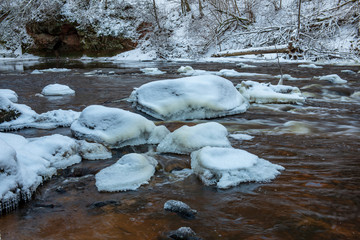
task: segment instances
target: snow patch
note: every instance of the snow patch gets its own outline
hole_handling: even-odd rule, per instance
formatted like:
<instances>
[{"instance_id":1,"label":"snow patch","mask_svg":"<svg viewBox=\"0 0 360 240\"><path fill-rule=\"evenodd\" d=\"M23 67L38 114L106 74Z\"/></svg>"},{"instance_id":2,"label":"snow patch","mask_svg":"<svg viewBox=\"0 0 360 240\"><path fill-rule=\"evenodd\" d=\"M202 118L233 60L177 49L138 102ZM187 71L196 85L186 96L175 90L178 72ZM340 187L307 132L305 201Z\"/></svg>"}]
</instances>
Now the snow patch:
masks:
<instances>
[{"instance_id":1,"label":"snow patch","mask_svg":"<svg viewBox=\"0 0 360 240\"><path fill-rule=\"evenodd\" d=\"M0 96L2 96L10 100L11 102L16 103L18 100L18 95L13 90L7 89L0 89Z\"/></svg>"},{"instance_id":2,"label":"snow patch","mask_svg":"<svg viewBox=\"0 0 360 240\"><path fill-rule=\"evenodd\" d=\"M234 133L235 134L230 134L229 137L230 137L237 140L241 141L252 140L254 137L250 135L246 134Z\"/></svg>"},{"instance_id":3,"label":"snow patch","mask_svg":"<svg viewBox=\"0 0 360 240\"><path fill-rule=\"evenodd\" d=\"M280 170L285 170L282 166L270 163L269 161L259 158L255 155L243 150L229 148L209 147L205 147L197 151L196 151L191 154L191 167L193 170L199 177L205 185L215 185L219 188L224 189L237 185L243 182L266 182L272 180L278 175Z\"/></svg>"},{"instance_id":4,"label":"snow patch","mask_svg":"<svg viewBox=\"0 0 360 240\"><path fill-rule=\"evenodd\" d=\"M133 107L150 115L158 119L167 120L174 120L197 119L211 118L241 113L245 112L249 106L248 103L234 87L232 83L224 78L212 75L200 76L150 82L134 89L128 100L133 103Z\"/></svg>"},{"instance_id":5,"label":"snow patch","mask_svg":"<svg viewBox=\"0 0 360 240\"><path fill-rule=\"evenodd\" d=\"M317 69L322 68L324 67L313 64L302 64L298 65L298 67L303 68L312 68Z\"/></svg>"},{"instance_id":6,"label":"snow patch","mask_svg":"<svg viewBox=\"0 0 360 240\"><path fill-rule=\"evenodd\" d=\"M159 75L167 73L163 71L162 71L157 68L143 68L139 70L142 71L144 74L149 75Z\"/></svg>"}]
</instances>

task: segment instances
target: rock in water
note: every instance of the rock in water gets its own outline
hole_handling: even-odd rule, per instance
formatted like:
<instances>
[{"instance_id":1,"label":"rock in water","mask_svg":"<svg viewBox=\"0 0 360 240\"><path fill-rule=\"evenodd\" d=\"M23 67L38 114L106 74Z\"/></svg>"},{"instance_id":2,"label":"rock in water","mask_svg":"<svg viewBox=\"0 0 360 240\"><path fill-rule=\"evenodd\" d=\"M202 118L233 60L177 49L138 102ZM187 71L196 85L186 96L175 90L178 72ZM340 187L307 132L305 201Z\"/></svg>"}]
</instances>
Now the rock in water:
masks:
<instances>
[{"instance_id":1,"label":"rock in water","mask_svg":"<svg viewBox=\"0 0 360 240\"><path fill-rule=\"evenodd\" d=\"M170 232L169 237L176 240L201 240L201 238L197 237L195 232L189 227L180 227L180 228L174 231Z\"/></svg>"},{"instance_id":2,"label":"rock in water","mask_svg":"<svg viewBox=\"0 0 360 240\"><path fill-rule=\"evenodd\" d=\"M197 211L190 208L188 205L183 202L175 200L168 200L164 205L164 210L177 213L180 216L186 219L194 219L196 214L197 214Z\"/></svg>"},{"instance_id":3,"label":"rock in water","mask_svg":"<svg viewBox=\"0 0 360 240\"><path fill-rule=\"evenodd\" d=\"M134 90L131 94L129 100L135 108L148 114L158 119L169 120L204 119L236 114L245 112L249 105L248 103L236 89L231 82L224 78L212 75L205 75L203 76L198 76L167 80L156 81L145 84Z\"/></svg>"}]
</instances>

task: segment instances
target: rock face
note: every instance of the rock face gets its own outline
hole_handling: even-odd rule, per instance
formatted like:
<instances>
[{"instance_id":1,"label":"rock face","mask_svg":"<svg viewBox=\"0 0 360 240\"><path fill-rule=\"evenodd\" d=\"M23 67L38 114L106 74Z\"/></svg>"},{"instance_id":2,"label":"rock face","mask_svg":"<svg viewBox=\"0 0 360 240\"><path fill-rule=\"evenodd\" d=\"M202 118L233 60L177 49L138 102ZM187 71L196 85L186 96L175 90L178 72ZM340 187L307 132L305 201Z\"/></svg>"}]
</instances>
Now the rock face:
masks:
<instances>
[{"instance_id":1,"label":"rock face","mask_svg":"<svg viewBox=\"0 0 360 240\"><path fill-rule=\"evenodd\" d=\"M76 24L58 21L52 20L54 21L36 22L27 23L26 29L27 33L32 37L34 44L27 50L31 53L48 56L78 55L80 56L84 54L91 56L104 56L109 55L109 56L133 49L137 46L132 40L120 37L106 36L98 36L94 29L89 28L85 30L78 30Z\"/></svg>"}]
</instances>

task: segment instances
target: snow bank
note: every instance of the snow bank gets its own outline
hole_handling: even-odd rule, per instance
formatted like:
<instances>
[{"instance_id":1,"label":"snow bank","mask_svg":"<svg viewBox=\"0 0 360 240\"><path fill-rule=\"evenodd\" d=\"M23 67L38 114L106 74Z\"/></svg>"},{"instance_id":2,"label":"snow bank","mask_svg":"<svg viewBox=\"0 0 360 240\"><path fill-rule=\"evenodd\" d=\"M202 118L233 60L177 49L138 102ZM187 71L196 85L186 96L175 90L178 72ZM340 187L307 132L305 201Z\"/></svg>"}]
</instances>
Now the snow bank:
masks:
<instances>
[{"instance_id":1,"label":"snow bank","mask_svg":"<svg viewBox=\"0 0 360 240\"><path fill-rule=\"evenodd\" d=\"M3 112L0 116L0 130L4 130L8 131L21 129L24 128L31 128L48 129L55 128L60 126L63 127L70 126L72 122L79 117L80 113L70 110L55 110L40 114L38 114L34 111L28 106L20 104L13 103L6 98L0 95L0 113Z\"/></svg>"},{"instance_id":2,"label":"snow bank","mask_svg":"<svg viewBox=\"0 0 360 240\"><path fill-rule=\"evenodd\" d=\"M13 90L7 89L0 89L0 96L2 96L10 100L11 102L16 103L18 100L18 95Z\"/></svg>"},{"instance_id":3,"label":"snow bank","mask_svg":"<svg viewBox=\"0 0 360 240\"><path fill-rule=\"evenodd\" d=\"M193 152L191 155L191 166L195 174L197 174L205 185L215 185L219 188L225 189L239 184L243 182L250 182L254 181L259 182L264 182L272 180L278 175L280 170L285 170L282 166L270 163L269 161L259 158L255 155L243 150L229 148L209 147L205 147L197 151Z\"/></svg>"},{"instance_id":4,"label":"snow bank","mask_svg":"<svg viewBox=\"0 0 360 240\"><path fill-rule=\"evenodd\" d=\"M42 92L41 93L46 96L55 96L70 95L74 95L75 93L76 92L69 87L70 86L59 84L50 84L43 88Z\"/></svg>"},{"instance_id":5,"label":"snow bank","mask_svg":"<svg viewBox=\"0 0 360 240\"><path fill-rule=\"evenodd\" d=\"M342 79L336 74L330 74L332 75L328 75L319 77L319 80L323 81L327 81L335 84L342 84L347 83L347 81Z\"/></svg>"},{"instance_id":6,"label":"snow bank","mask_svg":"<svg viewBox=\"0 0 360 240\"><path fill-rule=\"evenodd\" d=\"M236 87L239 91L249 102L254 103L295 103L304 102L305 98L301 94L300 90L296 87L287 86L283 85L272 85L269 83L260 83L253 81L242 81L242 83L237 85Z\"/></svg>"},{"instance_id":7,"label":"snow bank","mask_svg":"<svg viewBox=\"0 0 360 240\"><path fill-rule=\"evenodd\" d=\"M22 136L8 133L0 133L0 147L1 151L0 162L0 177L1 181L0 190L0 210L4 209L9 210L20 201L20 197L25 200L29 199L38 186L45 180L55 174L57 169L64 168L80 162L81 158L77 152L77 144L75 140L58 134L44 137L30 139L26 139Z\"/></svg>"},{"instance_id":8,"label":"snow bank","mask_svg":"<svg viewBox=\"0 0 360 240\"><path fill-rule=\"evenodd\" d=\"M143 85L133 91L130 96L129 101L133 103L133 107L150 115L158 119L167 120L176 120L212 118L217 117L241 113L245 112L248 107L248 103L234 87L232 83L224 78L212 75L201 76L181 78L172 80L164 80L151 82Z\"/></svg>"},{"instance_id":9,"label":"snow bank","mask_svg":"<svg viewBox=\"0 0 360 240\"><path fill-rule=\"evenodd\" d=\"M105 191L110 192L131 190L135 190L144 184L147 184L151 177L154 175L157 162L154 158L145 155L134 153L125 155L121 158L114 164L102 170L95 175L96 184L98 191Z\"/></svg>"},{"instance_id":10,"label":"snow bank","mask_svg":"<svg viewBox=\"0 0 360 240\"><path fill-rule=\"evenodd\" d=\"M138 114L133 113L121 109L105 107L97 105L93 105L84 109L78 119L71 126L71 131L76 138L89 140L101 143L111 148L118 148L130 145L138 145L150 143L159 143L165 136L168 133L163 126L156 127L154 123Z\"/></svg>"},{"instance_id":11,"label":"snow bank","mask_svg":"<svg viewBox=\"0 0 360 240\"><path fill-rule=\"evenodd\" d=\"M139 70L141 71L145 74L150 75L159 75L167 73L163 71L162 71L157 68L143 68Z\"/></svg>"},{"instance_id":12,"label":"snow bank","mask_svg":"<svg viewBox=\"0 0 360 240\"><path fill-rule=\"evenodd\" d=\"M196 125L191 127L187 126L184 126L176 130L165 137L160 143L157 148L157 152L166 152L182 154L190 153L199 149L206 146L231 147L230 143L227 138L228 133L226 128L222 125L218 123L214 122L205 123Z\"/></svg>"},{"instance_id":13,"label":"snow bank","mask_svg":"<svg viewBox=\"0 0 360 240\"><path fill-rule=\"evenodd\" d=\"M324 67L313 64L301 64L299 65L298 66L298 67L303 68L314 68L314 69L318 68L322 68Z\"/></svg>"}]
</instances>

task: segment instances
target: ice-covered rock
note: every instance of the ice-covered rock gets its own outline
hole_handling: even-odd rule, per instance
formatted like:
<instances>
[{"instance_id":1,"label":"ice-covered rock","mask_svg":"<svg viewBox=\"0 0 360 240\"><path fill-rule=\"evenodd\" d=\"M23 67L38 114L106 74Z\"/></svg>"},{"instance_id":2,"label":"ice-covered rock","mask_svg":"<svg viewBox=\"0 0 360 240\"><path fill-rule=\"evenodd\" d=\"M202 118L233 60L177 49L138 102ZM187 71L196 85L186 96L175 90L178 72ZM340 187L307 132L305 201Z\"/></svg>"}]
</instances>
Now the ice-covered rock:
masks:
<instances>
[{"instance_id":1,"label":"ice-covered rock","mask_svg":"<svg viewBox=\"0 0 360 240\"><path fill-rule=\"evenodd\" d=\"M162 71L157 68L143 68L139 70L141 71L145 74L150 75L159 75L167 73L163 71Z\"/></svg>"},{"instance_id":2,"label":"ice-covered rock","mask_svg":"<svg viewBox=\"0 0 360 240\"><path fill-rule=\"evenodd\" d=\"M192 209L185 203L181 201L175 200L169 200L165 202L164 206L164 210L177 213L180 216L186 219L194 219L197 212L196 210Z\"/></svg>"},{"instance_id":3,"label":"ice-covered rock","mask_svg":"<svg viewBox=\"0 0 360 240\"><path fill-rule=\"evenodd\" d=\"M181 75L191 76L195 76L206 75L211 74L211 73L204 70L196 70L194 69L190 66L181 66L177 71L177 72L183 74Z\"/></svg>"},{"instance_id":4,"label":"ice-covered rock","mask_svg":"<svg viewBox=\"0 0 360 240\"><path fill-rule=\"evenodd\" d=\"M218 123L214 122L209 122L207 123L199 124L191 127L187 126L183 126L171 133L166 136L160 143L157 148L157 152L165 152L183 154L190 153L199 149L206 146L227 147L231 147L230 143L227 138L228 133L226 128L222 125Z\"/></svg>"},{"instance_id":5,"label":"ice-covered rock","mask_svg":"<svg viewBox=\"0 0 360 240\"><path fill-rule=\"evenodd\" d=\"M34 111L28 106L21 104L17 104L12 102L6 98L0 95L0 130L4 130L8 131L21 129L24 128L32 128L49 129L59 127L63 127L70 126L73 121L79 117L80 113L70 110L55 110L39 114Z\"/></svg>"},{"instance_id":6,"label":"ice-covered rock","mask_svg":"<svg viewBox=\"0 0 360 240\"><path fill-rule=\"evenodd\" d=\"M104 146L98 143L90 143L84 140L79 140L77 141L78 147L78 151L82 158L89 160L96 160L107 159L112 157L112 153Z\"/></svg>"},{"instance_id":7,"label":"ice-covered rock","mask_svg":"<svg viewBox=\"0 0 360 240\"><path fill-rule=\"evenodd\" d=\"M269 103L295 103L304 102L305 98L301 94L299 88L290 86L282 85L273 85L269 83L260 83L253 81L242 81L240 85L239 83L236 87L239 91L249 102L254 103L262 103L260 104Z\"/></svg>"},{"instance_id":8,"label":"ice-covered rock","mask_svg":"<svg viewBox=\"0 0 360 240\"><path fill-rule=\"evenodd\" d=\"M215 185L219 188L224 189L237 185L243 182L266 182L272 180L278 175L280 170L284 170L283 166L273 164L266 160L260 158L255 155L243 150L230 148L209 147L205 147L197 151L196 151L191 154L191 166L195 174L197 174L205 185Z\"/></svg>"},{"instance_id":9,"label":"ice-covered rock","mask_svg":"<svg viewBox=\"0 0 360 240\"><path fill-rule=\"evenodd\" d=\"M50 84L43 88L42 92L40 93L46 96L57 96L70 95L74 95L75 93L75 91L68 86L67 85L57 84Z\"/></svg>"},{"instance_id":10,"label":"ice-covered rock","mask_svg":"<svg viewBox=\"0 0 360 240\"><path fill-rule=\"evenodd\" d=\"M111 192L120 191L135 190L144 184L147 184L151 177L154 175L157 162L155 159L149 156L135 153L125 155L121 158L114 164L102 170L95 175L96 184L98 191L104 191Z\"/></svg>"},{"instance_id":11,"label":"ice-covered rock","mask_svg":"<svg viewBox=\"0 0 360 240\"><path fill-rule=\"evenodd\" d=\"M0 177L1 181L0 188L0 205L2 209L16 205L20 200L20 195L24 200L28 200L39 185L45 180L55 174L57 169L64 168L80 162L81 158L77 151L77 144L75 140L58 134L39 138L27 139L19 135L7 133L0 133Z\"/></svg>"},{"instance_id":12,"label":"ice-covered rock","mask_svg":"<svg viewBox=\"0 0 360 240\"><path fill-rule=\"evenodd\" d=\"M231 82L221 77L212 75L205 75L203 76L187 77L178 79L155 81L143 85L133 91L129 99L135 108L148 114L158 119L167 120L174 120L197 119L211 118L242 113L246 111L249 105L247 101L242 96L234 87Z\"/></svg>"},{"instance_id":13,"label":"ice-covered rock","mask_svg":"<svg viewBox=\"0 0 360 240\"><path fill-rule=\"evenodd\" d=\"M159 143L165 136L169 132L162 126L156 126L153 122L138 114L116 108L111 108L98 105L92 105L84 109L79 117L71 126L71 131L76 138L101 143L111 148L118 148L129 145L154 144Z\"/></svg>"},{"instance_id":14,"label":"ice-covered rock","mask_svg":"<svg viewBox=\"0 0 360 240\"><path fill-rule=\"evenodd\" d=\"M342 84L347 83L347 81L342 79L336 74L330 74L332 75L328 75L319 77L319 80L323 81L327 81L335 84Z\"/></svg>"},{"instance_id":15,"label":"ice-covered rock","mask_svg":"<svg viewBox=\"0 0 360 240\"><path fill-rule=\"evenodd\" d=\"M18 100L18 95L13 90L7 89L0 89L0 96L2 96L10 100L11 102L16 103Z\"/></svg>"},{"instance_id":16,"label":"ice-covered rock","mask_svg":"<svg viewBox=\"0 0 360 240\"><path fill-rule=\"evenodd\" d=\"M313 69L318 68L322 68L324 67L313 64L301 64L299 65L298 66L298 67L303 68L315 68Z\"/></svg>"},{"instance_id":17,"label":"ice-covered rock","mask_svg":"<svg viewBox=\"0 0 360 240\"><path fill-rule=\"evenodd\" d=\"M201 238L197 237L195 232L189 227L180 227L179 229L170 232L169 236L171 239L180 240L201 240Z\"/></svg>"}]
</instances>

